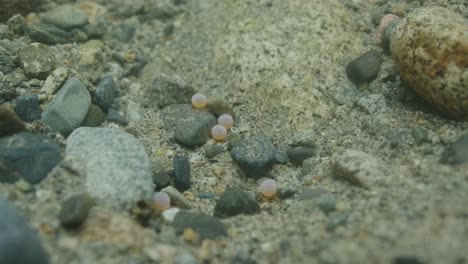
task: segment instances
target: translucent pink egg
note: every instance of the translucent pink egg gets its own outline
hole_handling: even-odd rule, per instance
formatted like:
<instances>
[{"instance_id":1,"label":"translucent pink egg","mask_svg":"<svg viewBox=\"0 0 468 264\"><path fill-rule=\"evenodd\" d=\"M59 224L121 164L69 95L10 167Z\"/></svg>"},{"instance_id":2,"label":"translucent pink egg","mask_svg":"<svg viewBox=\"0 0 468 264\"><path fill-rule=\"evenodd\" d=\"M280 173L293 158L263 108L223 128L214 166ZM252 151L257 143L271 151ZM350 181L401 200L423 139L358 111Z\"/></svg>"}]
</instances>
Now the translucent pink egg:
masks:
<instances>
[{"instance_id":1,"label":"translucent pink egg","mask_svg":"<svg viewBox=\"0 0 468 264\"><path fill-rule=\"evenodd\" d=\"M218 124L219 124L225 127L227 130L231 129L234 125L234 121L232 116L228 114L224 114L220 116L219 116L218 120Z\"/></svg>"},{"instance_id":2,"label":"translucent pink egg","mask_svg":"<svg viewBox=\"0 0 468 264\"><path fill-rule=\"evenodd\" d=\"M273 198L275 195L276 197L278 187L276 181L272 179L266 179L260 184L259 189L260 192L264 197L269 198Z\"/></svg>"},{"instance_id":3,"label":"translucent pink egg","mask_svg":"<svg viewBox=\"0 0 468 264\"><path fill-rule=\"evenodd\" d=\"M218 124L218 125L213 126L211 130L211 134L214 139L219 140L223 140L225 139L227 135L227 131L225 127L221 125Z\"/></svg>"},{"instance_id":4,"label":"translucent pink egg","mask_svg":"<svg viewBox=\"0 0 468 264\"><path fill-rule=\"evenodd\" d=\"M191 101L192 101L192 105L196 108L204 108L207 104L207 98L204 94L200 93L196 93L196 94L192 96Z\"/></svg>"},{"instance_id":5,"label":"translucent pink egg","mask_svg":"<svg viewBox=\"0 0 468 264\"><path fill-rule=\"evenodd\" d=\"M169 208L170 208L170 198L167 193L163 192L156 192L153 199L155 208L159 211L161 212Z\"/></svg>"}]
</instances>

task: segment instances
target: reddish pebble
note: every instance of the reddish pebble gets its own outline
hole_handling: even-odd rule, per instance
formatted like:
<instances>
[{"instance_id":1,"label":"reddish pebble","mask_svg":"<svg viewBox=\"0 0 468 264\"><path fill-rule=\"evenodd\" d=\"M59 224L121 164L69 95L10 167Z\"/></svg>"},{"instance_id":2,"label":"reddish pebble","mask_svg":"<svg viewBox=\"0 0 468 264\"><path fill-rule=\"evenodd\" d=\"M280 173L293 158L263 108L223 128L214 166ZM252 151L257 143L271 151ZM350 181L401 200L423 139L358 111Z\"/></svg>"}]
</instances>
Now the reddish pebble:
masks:
<instances>
[{"instance_id":1,"label":"reddish pebble","mask_svg":"<svg viewBox=\"0 0 468 264\"><path fill-rule=\"evenodd\" d=\"M155 208L160 212L161 212L169 208L170 208L170 197L164 192L156 192L153 199Z\"/></svg>"},{"instance_id":2,"label":"reddish pebble","mask_svg":"<svg viewBox=\"0 0 468 264\"><path fill-rule=\"evenodd\" d=\"M197 94L193 95L191 101L192 101L192 105L196 108L204 108L207 104L207 98L204 94L200 93L195 93Z\"/></svg>"},{"instance_id":3,"label":"reddish pebble","mask_svg":"<svg viewBox=\"0 0 468 264\"><path fill-rule=\"evenodd\" d=\"M228 114L224 114L220 116L219 116L218 120L218 124L219 124L225 127L227 130L231 129L234 125L234 121L232 116Z\"/></svg>"},{"instance_id":4,"label":"reddish pebble","mask_svg":"<svg viewBox=\"0 0 468 264\"><path fill-rule=\"evenodd\" d=\"M276 181L272 179L266 179L260 184L259 189L260 192L264 197L269 198L273 198L277 193L277 189L278 189Z\"/></svg>"},{"instance_id":5,"label":"reddish pebble","mask_svg":"<svg viewBox=\"0 0 468 264\"><path fill-rule=\"evenodd\" d=\"M227 131L225 127L221 125L216 125L212 127L211 132L212 137L217 140L223 140L225 139L227 135Z\"/></svg>"}]
</instances>

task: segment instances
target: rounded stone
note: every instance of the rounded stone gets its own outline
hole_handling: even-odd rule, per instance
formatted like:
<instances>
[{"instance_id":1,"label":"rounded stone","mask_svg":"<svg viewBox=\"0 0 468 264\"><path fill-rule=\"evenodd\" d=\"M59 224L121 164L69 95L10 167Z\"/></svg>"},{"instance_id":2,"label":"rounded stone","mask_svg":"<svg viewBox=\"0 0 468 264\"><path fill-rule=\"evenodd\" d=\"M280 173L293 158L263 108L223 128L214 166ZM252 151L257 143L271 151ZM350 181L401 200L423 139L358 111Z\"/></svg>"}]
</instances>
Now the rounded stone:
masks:
<instances>
[{"instance_id":1,"label":"rounded stone","mask_svg":"<svg viewBox=\"0 0 468 264\"><path fill-rule=\"evenodd\" d=\"M61 225L67 228L74 228L78 227L85 221L88 216L90 210L95 204L94 200L87 194L78 194L70 197L62 203L61 210L58 217Z\"/></svg>"},{"instance_id":2,"label":"rounded stone","mask_svg":"<svg viewBox=\"0 0 468 264\"><path fill-rule=\"evenodd\" d=\"M441 112L447 114L450 118L468 120L468 26L461 16L445 8L433 6L417 9L402 20L393 32L390 42L390 52L403 80L423 98Z\"/></svg>"},{"instance_id":3,"label":"rounded stone","mask_svg":"<svg viewBox=\"0 0 468 264\"><path fill-rule=\"evenodd\" d=\"M75 28L81 27L88 23L88 19L87 14L71 5L61 5L50 11L44 14L43 21L46 23L59 27L63 29L68 30Z\"/></svg>"}]
</instances>

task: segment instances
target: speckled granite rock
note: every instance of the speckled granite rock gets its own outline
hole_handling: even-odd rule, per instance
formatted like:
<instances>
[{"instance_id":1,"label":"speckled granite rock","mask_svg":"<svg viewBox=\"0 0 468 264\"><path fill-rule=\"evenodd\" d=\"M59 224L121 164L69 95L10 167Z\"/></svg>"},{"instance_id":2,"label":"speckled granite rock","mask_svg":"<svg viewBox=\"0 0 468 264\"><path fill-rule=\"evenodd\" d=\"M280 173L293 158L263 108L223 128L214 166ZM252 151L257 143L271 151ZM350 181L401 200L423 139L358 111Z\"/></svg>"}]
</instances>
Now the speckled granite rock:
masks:
<instances>
[{"instance_id":1,"label":"speckled granite rock","mask_svg":"<svg viewBox=\"0 0 468 264\"><path fill-rule=\"evenodd\" d=\"M391 39L390 48L392 57L400 72L402 78L408 84L422 97L442 112L453 118L468 120L468 26L461 16L447 9L440 7L419 8L402 20L393 33Z\"/></svg>"}]
</instances>

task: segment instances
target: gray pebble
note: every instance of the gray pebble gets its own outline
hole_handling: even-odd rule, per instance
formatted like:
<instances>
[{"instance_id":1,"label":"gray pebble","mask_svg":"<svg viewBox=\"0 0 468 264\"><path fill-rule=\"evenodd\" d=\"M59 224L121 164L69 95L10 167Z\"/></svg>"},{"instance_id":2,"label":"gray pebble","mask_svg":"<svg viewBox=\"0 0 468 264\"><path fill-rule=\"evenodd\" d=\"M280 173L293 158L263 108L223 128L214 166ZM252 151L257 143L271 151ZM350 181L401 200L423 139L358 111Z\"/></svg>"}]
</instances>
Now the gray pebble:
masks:
<instances>
[{"instance_id":1,"label":"gray pebble","mask_svg":"<svg viewBox=\"0 0 468 264\"><path fill-rule=\"evenodd\" d=\"M174 104L187 103L191 102L191 97L195 94L195 90L189 85L178 75L174 75L158 74L155 78L152 84L145 93L146 95L143 99L143 106L147 107L156 108L162 108L166 106Z\"/></svg>"},{"instance_id":2,"label":"gray pebble","mask_svg":"<svg viewBox=\"0 0 468 264\"><path fill-rule=\"evenodd\" d=\"M385 28L382 34L382 41L381 45L383 49L383 50L388 56L390 53L390 44L391 36L396 28L398 24L401 21L398 19L389 23Z\"/></svg>"},{"instance_id":3,"label":"gray pebble","mask_svg":"<svg viewBox=\"0 0 468 264\"><path fill-rule=\"evenodd\" d=\"M225 218L234 216L242 214L246 214L248 215L252 214L256 214L260 212L260 207L258 203L251 194L236 188L229 188L222 194L220 198L217 202L215 206L213 214L218 217Z\"/></svg>"},{"instance_id":4,"label":"gray pebble","mask_svg":"<svg viewBox=\"0 0 468 264\"><path fill-rule=\"evenodd\" d=\"M387 110L386 100L384 96L381 94L371 94L362 97L357 101L357 105L365 112L369 114L382 113L386 112Z\"/></svg>"},{"instance_id":5,"label":"gray pebble","mask_svg":"<svg viewBox=\"0 0 468 264\"><path fill-rule=\"evenodd\" d=\"M160 189L165 187L169 185L171 180L171 176L169 174L163 166L162 162L152 160L152 169L153 173L152 175L153 181L156 186L156 189L160 190Z\"/></svg>"},{"instance_id":6,"label":"gray pebble","mask_svg":"<svg viewBox=\"0 0 468 264\"><path fill-rule=\"evenodd\" d=\"M53 71L56 63L54 55L47 45L40 44L37 43L33 45L28 45L18 51L18 57L19 63L24 72L26 76L31 78L46 79L49 74Z\"/></svg>"},{"instance_id":7,"label":"gray pebble","mask_svg":"<svg viewBox=\"0 0 468 264\"><path fill-rule=\"evenodd\" d=\"M41 136L24 132L13 136L0 138L0 182L12 182L23 179L32 184L37 184L47 177L48 173L61 161L61 151L59 146L55 143Z\"/></svg>"},{"instance_id":8,"label":"gray pebble","mask_svg":"<svg viewBox=\"0 0 468 264\"><path fill-rule=\"evenodd\" d=\"M336 205L337 199L336 201L336 196L330 193L326 194L324 194L320 196L318 203L318 206L323 212L328 213L329 213L335 210L336 209Z\"/></svg>"},{"instance_id":9,"label":"gray pebble","mask_svg":"<svg viewBox=\"0 0 468 264\"><path fill-rule=\"evenodd\" d=\"M39 239L33 230L29 227L24 219L16 209L0 195L0 263L13 263L24 264L28 263L43 264L49 263L47 254L42 247Z\"/></svg>"},{"instance_id":10,"label":"gray pebble","mask_svg":"<svg viewBox=\"0 0 468 264\"><path fill-rule=\"evenodd\" d=\"M88 193L101 204L118 209L129 209L135 203L142 200L151 199L154 192L153 187L151 163L147 154L144 148L134 136L118 129L106 128L94 128L82 127L77 129L67 138L66 153L67 157L74 157L82 160L85 164L83 168L86 178L86 185Z\"/></svg>"},{"instance_id":11,"label":"gray pebble","mask_svg":"<svg viewBox=\"0 0 468 264\"><path fill-rule=\"evenodd\" d=\"M175 264L197 264L197 260L194 256L189 253L183 253L175 256L174 261Z\"/></svg>"},{"instance_id":12,"label":"gray pebble","mask_svg":"<svg viewBox=\"0 0 468 264\"><path fill-rule=\"evenodd\" d=\"M303 161L307 159L316 155L316 153L315 149L307 147L295 147L297 148L293 148L287 149L287 151L286 152L289 158L293 165L298 166L302 165Z\"/></svg>"},{"instance_id":13,"label":"gray pebble","mask_svg":"<svg viewBox=\"0 0 468 264\"><path fill-rule=\"evenodd\" d=\"M358 84L369 83L374 80L377 76L380 70L381 65L383 61L383 58L380 52L375 50L372 50L367 52L355 59L348 63L346 67L346 72L349 79L354 83Z\"/></svg>"},{"instance_id":14,"label":"gray pebble","mask_svg":"<svg viewBox=\"0 0 468 264\"><path fill-rule=\"evenodd\" d=\"M5 74L11 72L15 69L16 65L14 58L10 52L2 46L0 44L0 72L4 73Z\"/></svg>"},{"instance_id":15,"label":"gray pebble","mask_svg":"<svg viewBox=\"0 0 468 264\"><path fill-rule=\"evenodd\" d=\"M105 76L99 83L96 88L95 96L96 104L100 107L105 111L109 110L111 106L114 99L116 89L116 85L112 77L113 76Z\"/></svg>"},{"instance_id":16,"label":"gray pebble","mask_svg":"<svg viewBox=\"0 0 468 264\"><path fill-rule=\"evenodd\" d=\"M2 137L12 135L20 132L25 130L26 129L25 125L22 121L17 115L16 113L9 108L5 106L0 105L0 137Z\"/></svg>"},{"instance_id":17,"label":"gray pebble","mask_svg":"<svg viewBox=\"0 0 468 264\"><path fill-rule=\"evenodd\" d=\"M83 83L77 77L71 77L67 81L59 91L54 99L47 107L42 114L42 119L45 124L58 131L65 134L70 133L82 123L88 112L91 102L91 96Z\"/></svg>"},{"instance_id":18,"label":"gray pebble","mask_svg":"<svg viewBox=\"0 0 468 264\"><path fill-rule=\"evenodd\" d=\"M234 147L231 151L231 155L233 159L244 171L247 177L256 178L261 178L267 173L274 164L287 162L288 158L285 152L275 149L269 139L263 136L259 136L243 142Z\"/></svg>"},{"instance_id":19,"label":"gray pebble","mask_svg":"<svg viewBox=\"0 0 468 264\"><path fill-rule=\"evenodd\" d=\"M227 236L227 231L225 225L218 218L200 213L194 213L185 211L181 210L183 211L178 212L172 224L175 229L177 234L182 234L186 228L190 228L194 231L200 236L200 240L209 239L213 239L221 237Z\"/></svg>"},{"instance_id":20,"label":"gray pebble","mask_svg":"<svg viewBox=\"0 0 468 264\"><path fill-rule=\"evenodd\" d=\"M120 24L114 28L112 36L118 40L122 42L127 42L131 41L136 31L136 27L133 25L129 23L122 23Z\"/></svg>"},{"instance_id":21,"label":"gray pebble","mask_svg":"<svg viewBox=\"0 0 468 264\"><path fill-rule=\"evenodd\" d=\"M288 145L292 147L305 147L314 148L316 147L317 135L315 131L310 129L306 129L308 130L298 130L293 132L291 136L288 140Z\"/></svg>"},{"instance_id":22,"label":"gray pebble","mask_svg":"<svg viewBox=\"0 0 468 264\"><path fill-rule=\"evenodd\" d=\"M235 113L232 107L229 103L224 100L216 98L210 98L207 104L207 108L211 111L217 116L219 117L223 114L228 114L232 116L234 120L236 117Z\"/></svg>"},{"instance_id":23,"label":"gray pebble","mask_svg":"<svg viewBox=\"0 0 468 264\"><path fill-rule=\"evenodd\" d=\"M181 192L183 192L189 189L191 185L191 169L189 161L187 157L179 154L174 156L173 161L174 174L173 179L174 186Z\"/></svg>"},{"instance_id":24,"label":"gray pebble","mask_svg":"<svg viewBox=\"0 0 468 264\"><path fill-rule=\"evenodd\" d=\"M126 126L128 123L127 119L118 111L112 108L110 109L109 109L106 116L108 121L116 123L122 126Z\"/></svg>"},{"instance_id":25,"label":"gray pebble","mask_svg":"<svg viewBox=\"0 0 468 264\"><path fill-rule=\"evenodd\" d=\"M58 217L61 225L67 228L74 228L78 227L85 221L88 216L90 209L95 205L94 201L90 195L86 194L78 194L72 196L63 202Z\"/></svg>"},{"instance_id":26,"label":"gray pebble","mask_svg":"<svg viewBox=\"0 0 468 264\"><path fill-rule=\"evenodd\" d=\"M464 134L454 142L448 146L442 155L441 162L444 164L448 164L455 165L462 164L468 162L468 134Z\"/></svg>"},{"instance_id":27,"label":"gray pebble","mask_svg":"<svg viewBox=\"0 0 468 264\"><path fill-rule=\"evenodd\" d=\"M345 225L351 213L350 211L346 210L342 211L339 211L331 212L328 217L328 219L326 225L326 229L330 231L332 231L338 227L339 226Z\"/></svg>"},{"instance_id":28,"label":"gray pebble","mask_svg":"<svg viewBox=\"0 0 468 264\"><path fill-rule=\"evenodd\" d=\"M172 186L168 186L160 190L165 193L168 194L171 199L171 203L181 208L189 209L192 208L191 202L181 193L175 188Z\"/></svg>"},{"instance_id":29,"label":"gray pebble","mask_svg":"<svg viewBox=\"0 0 468 264\"><path fill-rule=\"evenodd\" d=\"M63 44L69 42L68 36L67 32L55 26L47 24L40 23L38 24L28 24L27 29L28 34L30 38L34 41L45 44L53 45L58 44Z\"/></svg>"},{"instance_id":30,"label":"gray pebble","mask_svg":"<svg viewBox=\"0 0 468 264\"><path fill-rule=\"evenodd\" d=\"M88 18L86 13L75 7L71 5L65 4L67 5L61 5L43 14L42 20L46 23L51 24L58 27L66 30L70 30L74 28L78 28L83 26L88 23Z\"/></svg>"},{"instance_id":31,"label":"gray pebble","mask_svg":"<svg viewBox=\"0 0 468 264\"><path fill-rule=\"evenodd\" d=\"M360 94L359 90L358 90L354 84L348 83L349 84L344 84L339 86L333 91L332 96L336 103L340 105L346 105L344 104L350 105L354 104L358 98Z\"/></svg>"},{"instance_id":32,"label":"gray pebble","mask_svg":"<svg viewBox=\"0 0 468 264\"><path fill-rule=\"evenodd\" d=\"M15 111L20 118L25 122L29 122L40 119L42 110L40 107L40 103L37 94L26 94L17 98L15 109Z\"/></svg>"},{"instance_id":33,"label":"gray pebble","mask_svg":"<svg viewBox=\"0 0 468 264\"><path fill-rule=\"evenodd\" d=\"M423 143L428 141L428 131L422 127L420 126L416 126L412 128L411 133L415 142L419 145Z\"/></svg>"},{"instance_id":34,"label":"gray pebble","mask_svg":"<svg viewBox=\"0 0 468 264\"><path fill-rule=\"evenodd\" d=\"M224 148L223 146L218 144L213 144L215 145L207 145L204 149L204 154L207 159L211 159L215 157L219 154L224 152Z\"/></svg>"},{"instance_id":35,"label":"gray pebble","mask_svg":"<svg viewBox=\"0 0 468 264\"><path fill-rule=\"evenodd\" d=\"M90 127L97 127L101 125L104 121L105 119L105 115L103 111L97 105L91 104L87 113L81 125L79 126Z\"/></svg>"},{"instance_id":36,"label":"gray pebble","mask_svg":"<svg viewBox=\"0 0 468 264\"><path fill-rule=\"evenodd\" d=\"M371 184L375 182L385 174L383 164L371 155L358 150L348 149L341 153L335 154L332 158L331 163L333 172L335 176L345 179L353 184L366 188L370 188Z\"/></svg>"}]
</instances>

